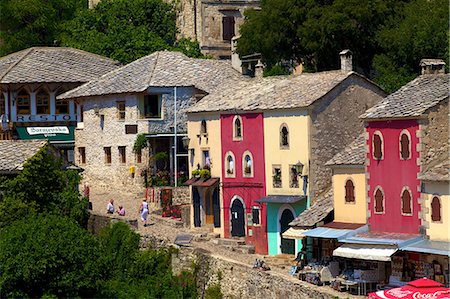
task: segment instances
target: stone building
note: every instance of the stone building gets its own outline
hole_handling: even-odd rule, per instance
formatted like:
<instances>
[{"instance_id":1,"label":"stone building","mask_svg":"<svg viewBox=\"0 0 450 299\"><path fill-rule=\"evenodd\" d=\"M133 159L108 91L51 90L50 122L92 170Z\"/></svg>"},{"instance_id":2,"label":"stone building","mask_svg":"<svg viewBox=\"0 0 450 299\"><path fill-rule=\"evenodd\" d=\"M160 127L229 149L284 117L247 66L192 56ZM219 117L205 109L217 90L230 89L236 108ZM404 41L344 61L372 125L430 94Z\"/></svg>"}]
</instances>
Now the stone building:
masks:
<instances>
[{"instance_id":1,"label":"stone building","mask_svg":"<svg viewBox=\"0 0 450 299\"><path fill-rule=\"evenodd\" d=\"M33 47L0 58L0 117L1 121L0 134L0 139L46 139L66 153L67 158L73 162L74 132L77 121L76 109L83 109L75 100L56 100L56 96L83 84L117 68L119 63L108 58L91 53L71 48L49 47Z\"/></svg>"},{"instance_id":2,"label":"stone building","mask_svg":"<svg viewBox=\"0 0 450 299\"><path fill-rule=\"evenodd\" d=\"M179 176L187 171L187 152L183 146L182 138L186 135L186 116L184 110L207 94L221 88L229 81L238 80L243 77L227 63L214 60L191 59L178 52L162 51L146 56L66 93L57 98L64 99L74 99L85 107L82 111L78 110L79 119L75 133L76 141L76 163L85 170L83 174L83 183L89 184L91 191L98 193L114 193L116 197L142 193L145 184L151 184L150 179L159 180L158 185L175 185L174 172ZM148 149L133 151L134 144L139 134L146 136L149 145Z\"/></svg>"}]
</instances>

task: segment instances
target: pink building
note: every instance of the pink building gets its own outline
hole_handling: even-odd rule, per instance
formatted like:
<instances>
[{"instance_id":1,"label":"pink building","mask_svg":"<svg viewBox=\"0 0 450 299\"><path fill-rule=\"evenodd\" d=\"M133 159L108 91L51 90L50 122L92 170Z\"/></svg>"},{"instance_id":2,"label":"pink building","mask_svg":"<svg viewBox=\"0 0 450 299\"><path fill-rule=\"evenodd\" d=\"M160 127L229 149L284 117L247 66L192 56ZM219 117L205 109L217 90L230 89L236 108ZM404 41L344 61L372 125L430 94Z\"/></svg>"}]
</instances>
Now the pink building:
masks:
<instances>
[{"instance_id":1,"label":"pink building","mask_svg":"<svg viewBox=\"0 0 450 299\"><path fill-rule=\"evenodd\" d=\"M223 191L224 237L244 237L247 244L254 245L256 253L267 254L266 207L255 201L265 196L264 141L263 113L247 113L245 114L224 114L220 116L221 126L222 164Z\"/></svg>"}]
</instances>

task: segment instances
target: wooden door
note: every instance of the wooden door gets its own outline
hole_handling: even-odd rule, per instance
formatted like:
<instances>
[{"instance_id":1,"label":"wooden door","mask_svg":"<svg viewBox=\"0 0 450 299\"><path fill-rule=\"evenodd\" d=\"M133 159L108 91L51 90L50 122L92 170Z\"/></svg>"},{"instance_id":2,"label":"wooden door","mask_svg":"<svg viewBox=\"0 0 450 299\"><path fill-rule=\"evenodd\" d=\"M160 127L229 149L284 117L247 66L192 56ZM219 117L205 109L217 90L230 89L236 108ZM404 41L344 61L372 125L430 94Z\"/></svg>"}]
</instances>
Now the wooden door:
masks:
<instances>
[{"instance_id":1,"label":"wooden door","mask_svg":"<svg viewBox=\"0 0 450 299\"><path fill-rule=\"evenodd\" d=\"M242 203L240 200L236 199L233 203L231 209L231 227L232 225L231 234L233 236L240 237L245 236L245 217L244 208Z\"/></svg>"},{"instance_id":2,"label":"wooden door","mask_svg":"<svg viewBox=\"0 0 450 299\"><path fill-rule=\"evenodd\" d=\"M214 224L213 205L211 193L209 190L205 193L205 220L206 224Z\"/></svg>"},{"instance_id":3,"label":"wooden door","mask_svg":"<svg viewBox=\"0 0 450 299\"><path fill-rule=\"evenodd\" d=\"M219 191L219 187L215 187L213 192L212 199L213 210L214 220L214 227L219 227L221 226L220 211L220 204Z\"/></svg>"},{"instance_id":4,"label":"wooden door","mask_svg":"<svg viewBox=\"0 0 450 299\"><path fill-rule=\"evenodd\" d=\"M197 187L193 187L193 198L194 216L194 225L195 227L199 227L201 226L200 203L200 196Z\"/></svg>"},{"instance_id":5,"label":"wooden door","mask_svg":"<svg viewBox=\"0 0 450 299\"><path fill-rule=\"evenodd\" d=\"M294 220L294 216L292 212L288 209L285 209L282 214L280 220L280 227L281 249L281 253L291 254L295 254L295 240L291 239L287 239L283 238L282 233L284 233L289 227L289 223L293 221Z\"/></svg>"}]
</instances>

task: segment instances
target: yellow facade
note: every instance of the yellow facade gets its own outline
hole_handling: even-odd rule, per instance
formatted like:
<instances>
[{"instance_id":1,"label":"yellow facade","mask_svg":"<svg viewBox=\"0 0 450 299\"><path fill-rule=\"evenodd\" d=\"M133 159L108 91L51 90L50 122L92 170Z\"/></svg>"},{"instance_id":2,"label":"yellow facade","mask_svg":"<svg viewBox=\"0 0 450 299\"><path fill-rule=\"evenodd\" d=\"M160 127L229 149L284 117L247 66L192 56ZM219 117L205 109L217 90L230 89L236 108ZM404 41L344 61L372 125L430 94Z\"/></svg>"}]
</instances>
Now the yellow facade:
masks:
<instances>
[{"instance_id":1,"label":"yellow facade","mask_svg":"<svg viewBox=\"0 0 450 299\"><path fill-rule=\"evenodd\" d=\"M365 224L367 219L367 211L366 196L367 192L366 188L365 171L364 167L355 168L341 167L333 169L333 175L332 180L333 186L334 208L334 221L348 223L358 223ZM345 199L346 191L345 187L348 179L352 180L354 187L354 193L355 201L347 204Z\"/></svg>"},{"instance_id":2,"label":"yellow facade","mask_svg":"<svg viewBox=\"0 0 450 299\"><path fill-rule=\"evenodd\" d=\"M264 112L264 139L265 163L266 185L266 195L304 195L303 190L303 179L300 175L307 175L308 168L309 148L309 136L310 118L306 110L304 111L272 111ZM297 177L298 181L298 187L292 187L296 184L291 184L291 179L292 175L291 170L292 166L299 162L305 166L301 174ZM281 169L281 184L276 183L274 188L274 167ZM288 135L288 145L283 145L281 134L283 126L287 127Z\"/></svg>"},{"instance_id":3,"label":"yellow facade","mask_svg":"<svg viewBox=\"0 0 450 299\"><path fill-rule=\"evenodd\" d=\"M188 121L187 125L189 141L188 152L189 158L189 173L196 169L198 164L202 167L204 163L203 151L209 151L210 164L211 170L211 176L221 178L222 171L221 142L221 135L220 114L199 113L194 114L188 114ZM221 211L221 228L214 228L214 233L220 233L223 238L224 219L223 218L223 211ZM201 128L203 119L206 123L206 133L203 133ZM223 201L222 194L220 191L220 206L223 207ZM193 205L191 205L191 215L193 215Z\"/></svg>"},{"instance_id":4,"label":"yellow facade","mask_svg":"<svg viewBox=\"0 0 450 299\"><path fill-rule=\"evenodd\" d=\"M425 182L425 192L421 196L423 201L422 205L422 209L425 213L425 219L427 224L427 234L431 240L440 241L450 241L450 224L449 220L450 212L450 201L449 182ZM436 195L440 200L441 209L440 210L441 217L441 221L432 221L431 216L431 210L432 212L431 204L432 200Z\"/></svg>"}]
</instances>

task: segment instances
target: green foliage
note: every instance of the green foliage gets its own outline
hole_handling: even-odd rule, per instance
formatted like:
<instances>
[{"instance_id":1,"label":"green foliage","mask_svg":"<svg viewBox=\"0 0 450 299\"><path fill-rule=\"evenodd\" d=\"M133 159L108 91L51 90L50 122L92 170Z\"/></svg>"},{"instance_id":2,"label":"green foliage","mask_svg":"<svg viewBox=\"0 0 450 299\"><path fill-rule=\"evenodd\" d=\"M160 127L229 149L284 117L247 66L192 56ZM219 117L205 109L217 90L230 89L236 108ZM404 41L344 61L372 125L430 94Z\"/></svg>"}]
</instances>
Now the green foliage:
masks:
<instances>
[{"instance_id":1,"label":"green foliage","mask_svg":"<svg viewBox=\"0 0 450 299\"><path fill-rule=\"evenodd\" d=\"M265 77L283 75L288 75L289 73L289 71L277 64L275 65L274 65L269 68L265 68L264 71L263 76Z\"/></svg>"},{"instance_id":2,"label":"green foliage","mask_svg":"<svg viewBox=\"0 0 450 299\"><path fill-rule=\"evenodd\" d=\"M174 50L179 51L186 55L186 56L194 58L205 58L205 56L201 53L199 43L196 41L191 40L186 38L182 38L177 41L176 42L174 46Z\"/></svg>"},{"instance_id":3,"label":"green foliage","mask_svg":"<svg viewBox=\"0 0 450 299\"><path fill-rule=\"evenodd\" d=\"M198 169L194 169L191 173L193 177L199 177L200 175L200 170Z\"/></svg>"},{"instance_id":4,"label":"green foliage","mask_svg":"<svg viewBox=\"0 0 450 299\"><path fill-rule=\"evenodd\" d=\"M211 178L211 174L210 170L206 169L202 169L201 171L200 169L200 177L203 179L207 179Z\"/></svg>"},{"instance_id":5,"label":"green foliage","mask_svg":"<svg viewBox=\"0 0 450 299\"><path fill-rule=\"evenodd\" d=\"M76 11L83 9L87 9L87 1L83 0L2 0L0 3L0 37L3 41L0 45L0 56L4 55L33 46L51 46L57 38L62 22L74 18Z\"/></svg>"},{"instance_id":6,"label":"green foliage","mask_svg":"<svg viewBox=\"0 0 450 299\"><path fill-rule=\"evenodd\" d=\"M220 283L215 283L213 284L212 284L206 289L205 294L205 299L222 299L223 297L223 295L221 291L221 287Z\"/></svg>"},{"instance_id":7,"label":"green foliage","mask_svg":"<svg viewBox=\"0 0 450 299\"><path fill-rule=\"evenodd\" d=\"M160 50L177 50L194 57L200 57L200 51L197 43L184 39L176 43L176 14L172 5L161 0L102 0L94 9L81 11L74 19L64 24L65 30L61 35L62 45L77 48L109 57L122 62L127 63Z\"/></svg>"},{"instance_id":8,"label":"green foliage","mask_svg":"<svg viewBox=\"0 0 450 299\"><path fill-rule=\"evenodd\" d=\"M0 227L7 225L16 220L32 216L39 213L52 213L69 217L75 220L82 225L86 224L88 217L88 202L86 198L81 198L77 189L80 178L79 174L71 170L66 171L62 169L62 161L56 157L46 145L35 155L24 164L24 168L15 178L3 181L4 193L3 199L0 203Z\"/></svg>"},{"instance_id":9,"label":"green foliage","mask_svg":"<svg viewBox=\"0 0 450 299\"><path fill-rule=\"evenodd\" d=\"M444 0L415 0L405 5L404 9L400 11L389 19L380 31L377 32L376 39L383 51L375 56L373 63L376 73L375 80L389 91L394 91L412 79L420 73L419 61L423 58L438 58L445 59L448 67L449 63L449 29L448 25L449 15L449 8L448 1Z\"/></svg>"},{"instance_id":10,"label":"green foliage","mask_svg":"<svg viewBox=\"0 0 450 299\"><path fill-rule=\"evenodd\" d=\"M72 219L53 215L41 216L24 219L0 230L0 289L4 297L39 297L45 295L44 297L91 297L95 294L96 280L99 274L97 263L99 253L98 248L98 243L93 236L78 226Z\"/></svg>"},{"instance_id":11,"label":"green foliage","mask_svg":"<svg viewBox=\"0 0 450 299\"><path fill-rule=\"evenodd\" d=\"M133 146L133 152L135 152L135 153L142 150L143 149L148 147L148 141L146 137L145 138L145 134L141 133L136 136L136 139Z\"/></svg>"},{"instance_id":12,"label":"green foliage","mask_svg":"<svg viewBox=\"0 0 450 299\"><path fill-rule=\"evenodd\" d=\"M152 157L154 161L164 161L168 159L168 154L165 152L159 152L157 153Z\"/></svg>"}]
</instances>

